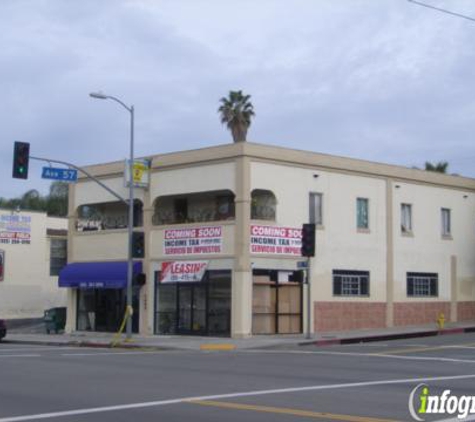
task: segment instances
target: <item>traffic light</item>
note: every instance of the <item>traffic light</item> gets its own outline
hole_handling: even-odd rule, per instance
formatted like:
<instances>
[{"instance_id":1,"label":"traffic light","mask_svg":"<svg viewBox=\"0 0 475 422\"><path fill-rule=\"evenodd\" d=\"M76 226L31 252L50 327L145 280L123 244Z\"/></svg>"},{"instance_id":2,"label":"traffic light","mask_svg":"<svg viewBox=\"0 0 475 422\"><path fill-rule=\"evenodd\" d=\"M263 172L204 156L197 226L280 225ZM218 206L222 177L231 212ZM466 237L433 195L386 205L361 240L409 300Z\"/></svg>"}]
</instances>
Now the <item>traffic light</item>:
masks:
<instances>
[{"instance_id":1,"label":"traffic light","mask_svg":"<svg viewBox=\"0 0 475 422\"><path fill-rule=\"evenodd\" d=\"M140 274L136 274L133 279L133 286L141 287L145 285L146 283L146 275L143 273L138 273Z\"/></svg>"},{"instance_id":2,"label":"traffic light","mask_svg":"<svg viewBox=\"0 0 475 422\"><path fill-rule=\"evenodd\" d=\"M144 232L133 232L132 235L132 257L135 258L144 258L145 254Z\"/></svg>"},{"instance_id":3,"label":"traffic light","mask_svg":"<svg viewBox=\"0 0 475 422\"><path fill-rule=\"evenodd\" d=\"M302 238L301 255L307 257L311 257L315 256L315 246L316 228L316 224L303 224L302 229Z\"/></svg>"},{"instance_id":4,"label":"traffic light","mask_svg":"<svg viewBox=\"0 0 475 422\"><path fill-rule=\"evenodd\" d=\"M20 142L16 141L14 144L13 167L12 176L13 178L22 179L27 179L28 177L29 153L30 143Z\"/></svg>"}]
</instances>

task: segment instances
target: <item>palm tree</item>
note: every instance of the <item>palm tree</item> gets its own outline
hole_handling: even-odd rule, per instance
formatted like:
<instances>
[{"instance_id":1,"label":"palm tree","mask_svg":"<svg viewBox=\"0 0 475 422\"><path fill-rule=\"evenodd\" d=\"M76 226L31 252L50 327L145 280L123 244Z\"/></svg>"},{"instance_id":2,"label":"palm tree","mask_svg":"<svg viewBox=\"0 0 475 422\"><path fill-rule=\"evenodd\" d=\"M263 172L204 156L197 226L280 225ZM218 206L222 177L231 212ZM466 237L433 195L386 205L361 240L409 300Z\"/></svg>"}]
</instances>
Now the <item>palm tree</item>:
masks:
<instances>
[{"instance_id":1,"label":"palm tree","mask_svg":"<svg viewBox=\"0 0 475 422\"><path fill-rule=\"evenodd\" d=\"M425 170L427 171L431 171L441 173L447 173L448 167L448 162L444 161L438 162L434 164L426 161L425 164Z\"/></svg>"},{"instance_id":2,"label":"palm tree","mask_svg":"<svg viewBox=\"0 0 475 422\"><path fill-rule=\"evenodd\" d=\"M252 103L249 101L251 97L250 95L244 95L240 89L239 91L230 91L228 98L224 97L220 99L221 105L218 110L220 114L222 124L226 124L228 129L231 131L234 142L245 142L248 129L251 124L251 118L255 115Z\"/></svg>"}]
</instances>

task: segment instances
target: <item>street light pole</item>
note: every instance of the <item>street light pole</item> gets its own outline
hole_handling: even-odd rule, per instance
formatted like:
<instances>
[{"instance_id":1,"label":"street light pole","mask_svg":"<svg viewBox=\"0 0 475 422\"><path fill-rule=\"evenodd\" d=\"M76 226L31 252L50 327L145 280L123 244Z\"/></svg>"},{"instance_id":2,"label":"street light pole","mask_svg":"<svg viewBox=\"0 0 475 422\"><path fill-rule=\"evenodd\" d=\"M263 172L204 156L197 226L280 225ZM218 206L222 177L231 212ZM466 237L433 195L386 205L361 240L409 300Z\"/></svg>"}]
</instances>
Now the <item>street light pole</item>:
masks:
<instances>
[{"instance_id":1,"label":"street light pole","mask_svg":"<svg viewBox=\"0 0 475 422\"><path fill-rule=\"evenodd\" d=\"M126 312L133 311L132 298L133 263L132 245L134 213L134 190L133 175L134 153L134 106L128 106L116 97L111 96L100 93L90 93L90 97L97 99L110 99L118 103L126 109L130 114L130 145L129 168L129 190L128 213L128 233L127 274L126 305ZM131 313L127 319L126 328L126 339L130 340L132 336L132 315Z\"/></svg>"}]
</instances>

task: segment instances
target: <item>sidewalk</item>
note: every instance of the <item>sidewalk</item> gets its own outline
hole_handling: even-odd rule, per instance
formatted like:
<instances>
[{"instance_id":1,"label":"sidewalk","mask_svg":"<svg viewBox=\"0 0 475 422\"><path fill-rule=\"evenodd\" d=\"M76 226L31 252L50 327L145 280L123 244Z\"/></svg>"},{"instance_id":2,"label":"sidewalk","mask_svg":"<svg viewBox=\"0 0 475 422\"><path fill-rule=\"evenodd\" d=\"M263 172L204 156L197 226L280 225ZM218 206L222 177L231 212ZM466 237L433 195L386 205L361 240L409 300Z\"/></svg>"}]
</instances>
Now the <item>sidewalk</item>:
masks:
<instances>
[{"instance_id":1,"label":"sidewalk","mask_svg":"<svg viewBox=\"0 0 475 422\"><path fill-rule=\"evenodd\" d=\"M115 348L146 348L156 350L223 350L246 349L293 349L312 346L314 347L375 341L386 341L390 340L475 332L475 321L463 323L449 323L444 330L439 331L434 324L422 326L401 327L373 330L361 330L319 333L313 335L311 339L307 339L305 334L297 335L262 335L244 339L219 338L213 337L156 335L152 336L132 335L132 342L125 342L124 335ZM12 330L3 341L12 344L31 344L57 346L96 347L109 348L115 337L113 333L101 333L79 332L66 334L16 333Z\"/></svg>"}]
</instances>

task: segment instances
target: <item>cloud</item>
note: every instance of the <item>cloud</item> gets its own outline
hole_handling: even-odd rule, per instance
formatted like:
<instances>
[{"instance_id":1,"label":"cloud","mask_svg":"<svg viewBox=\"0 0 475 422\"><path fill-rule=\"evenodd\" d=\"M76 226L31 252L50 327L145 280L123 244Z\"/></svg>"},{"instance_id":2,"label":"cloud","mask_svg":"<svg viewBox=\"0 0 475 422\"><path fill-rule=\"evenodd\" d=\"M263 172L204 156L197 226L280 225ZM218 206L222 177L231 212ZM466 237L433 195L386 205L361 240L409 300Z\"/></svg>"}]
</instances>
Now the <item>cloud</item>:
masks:
<instances>
[{"instance_id":1,"label":"cloud","mask_svg":"<svg viewBox=\"0 0 475 422\"><path fill-rule=\"evenodd\" d=\"M0 196L15 196L30 188L47 185L38 178L39 170L35 168L28 182L12 181L10 177L12 143L15 139L30 141L35 154L72 161L79 165L123 159L128 153L128 115L118 104L90 99L88 93L99 89L136 107L136 148L139 156L231 142L231 136L220 123L217 114L218 100L232 89L242 89L251 95L257 115L248 137L253 141L410 166L429 160L448 160L452 171L475 177L470 157L475 158L472 138L475 104L474 52L470 47L475 24L398 0L379 1L369 0L297 0L291 3L281 0L241 1L235 4L214 0L187 0L163 1L113 0L70 2L55 0L18 0L0 2L0 90L2 97L0 104L0 176L3 181ZM470 0L449 4L434 0L435 5L457 8L460 13L475 15L475 7Z\"/></svg>"}]
</instances>

